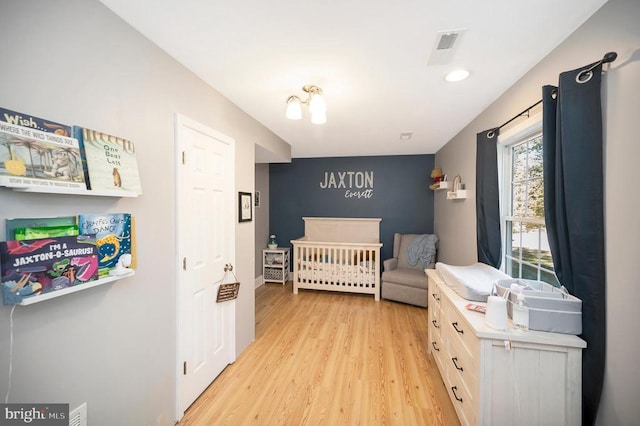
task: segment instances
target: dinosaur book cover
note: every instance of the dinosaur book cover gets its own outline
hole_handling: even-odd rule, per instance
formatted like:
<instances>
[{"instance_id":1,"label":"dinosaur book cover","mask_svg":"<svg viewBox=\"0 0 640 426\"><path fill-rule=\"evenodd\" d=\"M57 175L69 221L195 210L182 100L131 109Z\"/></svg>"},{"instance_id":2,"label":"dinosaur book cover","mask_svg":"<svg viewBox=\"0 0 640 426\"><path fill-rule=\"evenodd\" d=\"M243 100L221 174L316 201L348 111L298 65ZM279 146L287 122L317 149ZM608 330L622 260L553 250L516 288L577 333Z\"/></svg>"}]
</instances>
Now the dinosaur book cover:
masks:
<instances>
[{"instance_id":1,"label":"dinosaur book cover","mask_svg":"<svg viewBox=\"0 0 640 426\"><path fill-rule=\"evenodd\" d=\"M134 143L125 139L85 128L73 126L73 135L79 142L85 161L83 165L87 186L90 190L112 192L115 196L119 193L129 192L141 195L142 191L138 168Z\"/></svg>"},{"instance_id":2,"label":"dinosaur book cover","mask_svg":"<svg viewBox=\"0 0 640 426\"><path fill-rule=\"evenodd\" d=\"M27 127L0 120L0 186L27 188L54 188L64 190L87 190L82 165L79 141L76 139L52 132L42 131L32 127ZM27 123L26 118L16 122Z\"/></svg>"},{"instance_id":3,"label":"dinosaur book cover","mask_svg":"<svg viewBox=\"0 0 640 426\"><path fill-rule=\"evenodd\" d=\"M121 255L126 253L134 255L132 251L133 238L132 237L132 219L130 214L126 213L114 213L110 214L84 214L78 215L78 229L80 234L96 235L96 241L99 265L99 275L102 276L108 275L109 271L115 267Z\"/></svg>"},{"instance_id":4,"label":"dinosaur book cover","mask_svg":"<svg viewBox=\"0 0 640 426\"><path fill-rule=\"evenodd\" d=\"M0 252L1 278L3 301L5 305L20 303L22 299L83 284L98 279L98 259L95 235L80 235L63 237L0 242Z\"/></svg>"}]
</instances>

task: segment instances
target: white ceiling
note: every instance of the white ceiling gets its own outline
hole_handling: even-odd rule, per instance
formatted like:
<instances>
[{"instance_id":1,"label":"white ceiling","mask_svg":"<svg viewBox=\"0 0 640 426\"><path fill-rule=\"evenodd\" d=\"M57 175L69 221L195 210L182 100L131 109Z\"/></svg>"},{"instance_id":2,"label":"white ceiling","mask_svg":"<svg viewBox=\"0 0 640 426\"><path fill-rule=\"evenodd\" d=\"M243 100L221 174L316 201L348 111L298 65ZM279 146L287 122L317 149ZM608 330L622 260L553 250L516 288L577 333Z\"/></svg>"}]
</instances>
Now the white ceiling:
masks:
<instances>
[{"instance_id":1,"label":"white ceiling","mask_svg":"<svg viewBox=\"0 0 640 426\"><path fill-rule=\"evenodd\" d=\"M503 0L395 0L325 0L321 2L305 0L100 0L110 9L250 115L291 145L293 158L375 155L432 154L439 149L595 12L607 0L543 0L525 1ZM312 125L305 106L303 120L293 121L285 118L286 99L291 95L303 96L302 87L307 83L322 87L327 105L327 124ZM457 42L452 59L436 65L432 54L440 31L465 29ZM443 78L447 71L462 66L472 73L466 81L447 84ZM400 140L401 132L413 132L411 140Z\"/></svg>"}]
</instances>

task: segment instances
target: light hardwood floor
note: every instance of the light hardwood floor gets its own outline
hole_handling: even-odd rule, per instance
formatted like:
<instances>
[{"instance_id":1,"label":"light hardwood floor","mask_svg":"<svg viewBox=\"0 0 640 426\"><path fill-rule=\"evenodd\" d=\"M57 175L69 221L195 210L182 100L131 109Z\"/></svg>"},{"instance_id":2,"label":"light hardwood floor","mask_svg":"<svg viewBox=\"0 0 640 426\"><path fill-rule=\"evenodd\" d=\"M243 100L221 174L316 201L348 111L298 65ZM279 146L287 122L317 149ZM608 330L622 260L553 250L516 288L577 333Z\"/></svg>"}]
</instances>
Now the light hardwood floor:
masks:
<instances>
[{"instance_id":1,"label":"light hardwood floor","mask_svg":"<svg viewBox=\"0 0 640 426\"><path fill-rule=\"evenodd\" d=\"M267 284L256 289L256 340L239 355L235 363L227 367L187 411L179 426L208 425L454 425L459 424L432 356L427 353L427 309L383 300L375 303L372 296L301 290L297 296L292 294L291 281L285 285Z\"/></svg>"}]
</instances>

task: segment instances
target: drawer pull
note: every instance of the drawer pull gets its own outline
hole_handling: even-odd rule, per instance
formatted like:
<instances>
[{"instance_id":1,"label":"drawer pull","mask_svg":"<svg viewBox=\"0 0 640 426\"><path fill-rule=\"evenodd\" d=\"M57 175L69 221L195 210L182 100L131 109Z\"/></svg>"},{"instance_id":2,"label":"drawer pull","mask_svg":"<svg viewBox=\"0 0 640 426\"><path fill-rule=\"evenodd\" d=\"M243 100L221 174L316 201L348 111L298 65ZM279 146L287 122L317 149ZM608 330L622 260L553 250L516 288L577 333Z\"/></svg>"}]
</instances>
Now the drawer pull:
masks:
<instances>
[{"instance_id":1,"label":"drawer pull","mask_svg":"<svg viewBox=\"0 0 640 426\"><path fill-rule=\"evenodd\" d=\"M437 349L436 343L435 341L432 341L432 348L433 346L434 350L439 351L441 350L438 348Z\"/></svg>"},{"instance_id":2,"label":"drawer pull","mask_svg":"<svg viewBox=\"0 0 640 426\"><path fill-rule=\"evenodd\" d=\"M457 322L453 322L452 325L457 332L461 334L464 334L464 330L458 329L458 324Z\"/></svg>"},{"instance_id":3,"label":"drawer pull","mask_svg":"<svg viewBox=\"0 0 640 426\"><path fill-rule=\"evenodd\" d=\"M432 320L432 322L435 328L440 328L436 321L437 320Z\"/></svg>"},{"instance_id":4,"label":"drawer pull","mask_svg":"<svg viewBox=\"0 0 640 426\"><path fill-rule=\"evenodd\" d=\"M457 361L457 357L452 357L454 358L451 358L453 363L457 370L462 371L463 371L463 368L458 366Z\"/></svg>"},{"instance_id":5,"label":"drawer pull","mask_svg":"<svg viewBox=\"0 0 640 426\"><path fill-rule=\"evenodd\" d=\"M462 403L463 401L463 399L458 397L456 392L457 388L457 386L452 386L451 389L453 393L456 400Z\"/></svg>"},{"instance_id":6,"label":"drawer pull","mask_svg":"<svg viewBox=\"0 0 640 426\"><path fill-rule=\"evenodd\" d=\"M432 293L433 298L437 301L440 301L440 299L437 295L437 293Z\"/></svg>"}]
</instances>

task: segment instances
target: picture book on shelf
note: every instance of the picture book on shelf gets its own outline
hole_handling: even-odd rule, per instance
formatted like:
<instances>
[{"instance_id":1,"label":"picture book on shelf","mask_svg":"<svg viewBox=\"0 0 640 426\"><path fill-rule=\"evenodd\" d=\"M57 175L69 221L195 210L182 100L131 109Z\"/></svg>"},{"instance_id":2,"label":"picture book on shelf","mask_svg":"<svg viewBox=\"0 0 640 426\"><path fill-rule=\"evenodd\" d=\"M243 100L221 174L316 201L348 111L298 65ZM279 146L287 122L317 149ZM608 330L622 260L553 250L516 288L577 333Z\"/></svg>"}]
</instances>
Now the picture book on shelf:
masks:
<instances>
[{"instance_id":1,"label":"picture book on shelf","mask_svg":"<svg viewBox=\"0 0 640 426\"><path fill-rule=\"evenodd\" d=\"M33 218L6 218L5 223L6 239L11 240L26 239L24 238L20 238L21 234L24 234L26 229L45 228L70 227L74 227L77 229L77 216L65 216L63 217ZM74 235L78 235L77 231Z\"/></svg>"},{"instance_id":2,"label":"picture book on shelf","mask_svg":"<svg viewBox=\"0 0 640 426\"><path fill-rule=\"evenodd\" d=\"M79 214L77 223L80 234L95 234L96 238L97 249L99 265L99 276L108 275L109 271L115 267L121 255L127 253L133 256L132 249L133 240L132 237L132 218L130 214L126 213L114 213L110 214Z\"/></svg>"},{"instance_id":3,"label":"picture book on shelf","mask_svg":"<svg viewBox=\"0 0 640 426\"><path fill-rule=\"evenodd\" d=\"M65 190L70 189L86 189L79 143L76 139L52 132L41 131L31 127L26 127L8 122L0 121L0 186L24 188L53 188Z\"/></svg>"},{"instance_id":4,"label":"picture book on shelf","mask_svg":"<svg viewBox=\"0 0 640 426\"><path fill-rule=\"evenodd\" d=\"M94 235L74 236L27 240L20 241L12 240L0 243L0 251L1 281L4 305L20 303L23 299L83 284L98 278L98 265L96 241Z\"/></svg>"},{"instance_id":5,"label":"picture book on shelf","mask_svg":"<svg viewBox=\"0 0 640 426\"><path fill-rule=\"evenodd\" d=\"M54 133L61 136L71 137L71 126L36 117L31 115L6 109L0 107L0 121L24 127L35 129L40 131Z\"/></svg>"},{"instance_id":6,"label":"picture book on shelf","mask_svg":"<svg viewBox=\"0 0 640 426\"><path fill-rule=\"evenodd\" d=\"M119 192L130 192L138 195L142 194L141 184L138 169L134 143L125 139L85 128L74 126L73 133L80 143L86 163L83 163L87 187L92 190L113 192L115 195Z\"/></svg>"}]
</instances>

